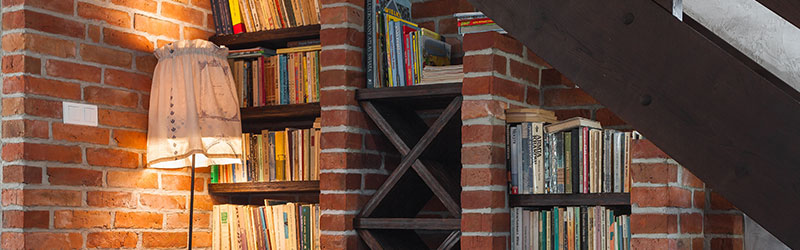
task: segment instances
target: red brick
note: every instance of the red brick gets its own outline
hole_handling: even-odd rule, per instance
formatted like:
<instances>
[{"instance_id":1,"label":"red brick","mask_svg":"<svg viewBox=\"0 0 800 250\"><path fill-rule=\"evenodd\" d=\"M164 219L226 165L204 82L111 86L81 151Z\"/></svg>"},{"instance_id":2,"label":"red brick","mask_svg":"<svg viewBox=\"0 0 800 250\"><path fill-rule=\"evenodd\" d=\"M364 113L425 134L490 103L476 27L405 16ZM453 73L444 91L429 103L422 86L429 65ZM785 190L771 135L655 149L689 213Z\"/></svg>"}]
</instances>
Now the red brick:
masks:
<instances>
[{"instance_id":1,"label":"red brick","mask_svg":"<svg viewBox=\"0 0 800 250\"><path fill-rule=\"evenodd\" d=\"M2 5L5 7L13 6L23 4L28 7L34 7L52 11L57 12L64 14L72 14L74 10L73 6L74 4L74 0L61 0L57 1L49 0L4 0Z\"/></svg>"},{"instance_id":2,"label":"red brick","mask_svg":"<svg viewBox=\"0 0 800 250\"><path fill-rule=\"evenodd\" d=\"M461 236L461 249L506 249L509 243L508 237L504 236Z\"/></svg>"},{"instance_id":3,"label":"red brick","mask_svg":"<svg viewBox=\"0 0 800 250\"><path fill-rule=\"evenodd\" d=\"M320 236L320 241L321 249L325 250L346 249L359 249L362 243L357 236L353 235L332 235L324 234Z\"/></svg>"},{"instance_id":4,"label":"red brick","mask_svg":"<svg viewBox=\"0 0 800 250\"><path fill-rule=\"evenodd\" d=\"M147 39L146 37L126 32L116 30L108 28L103 28L103 38L105 43L111 45L134 50L145 52L152 52L154 48L153 42Z\"/></svg>"},{"instance_id":5,"label":"red brick","mask_svg":"<svg viewBox=\"0 0 800 250\"><path fill-rule=\"evenodd\" d=\"M56 145L42 144L22 143L22 153L21 158L23 159L35 161L51 161L69 163L80 163L82 160L80 147L76 146L68 146ZM6 160L12 160L6 157L5 146L3 157ZM7 147L10 144L6 144Z\"/></svg>"},{"instance_id":6,"label":"red brick","mask_svg":"<svg viewBox=\"0 0 800 250\"><path fill-rule=\"evenodd\" d=\"M471 147L462 147L462 164L505 164L505 152L504 148L493 146L475 146Z\"/></svg>"},{"instance_id":7,"label":"red brick","mask_svg":"<svg viewBox=\"0 0 800 250\"><path fill-rule=\"evenodd\" d=\"M54 212L54 227L61 229L95 228L109 228L111 221L111 213L104 211L84 211L62 210Z\"/></svg>"},{"instance_id":8,"label":"red brick","mask_svg":"<svg viewBox=\"0 0 800 250\"><path fill-rule=\"evenodd\" d=\"M146 149L146 140L147 134L142 132L115 129L113 132L113 137L111 138L115 141L117 146L121 147L137 149L142 149L142 150Z\"/></svg>"},{"instance_id":9,"label":"red brick","mask_svg":"<svg viewBox=\"0 0 800 250\"><path fill-rule=\"evenodd\" d=\"M154 18L146 16L139 14L135 14L134 19L134 26L135 30L149 33L156 36L161 35L175 39L179 39L180 34L178 33L179 27L177 24L164 20Z\"/></svg>"},{"instance_id":10,"label":"red brick","mask_svg":"<svg viewBox=\"0 0 800 250\"><path fill-rule=\"evenodd\" d=\"M335 24L350 23L358 25L363 25L364 21L364 15L363 11L347 5L340 6L324 8L320 8L320 16L321 18L320 23L325 24Z\"/></svg>"},{"instance_id":11,"label":"red brick","mask_svg":"<svg viewBox=\"0 0 800 250\"><path fill-rule=\"evenodd\" d=\"M206 248L211 247L212 241L212 236L210 232L204 232L200 231L202 232L194 232L192 236L193 247L195 246L199 248L204 247Z\"/></svg>"},{"instance_id":12,"label":"red brick","mask_svg":"<svg viewBox=\"0 0 800 250\"><path fill-rule=\"evenodd\" d=\"M199 26L203 26L203 21L205 17L204 13L198 10L180 5L167 2L163 2L161 6L161 15L165 17L179 20L185 22L193 24Z\"/></svg>"},{"instance_id":13,"label":"red brick","mask_svg":"<svg viewBox=\"0 0 800 250\"><path fill-rule=\"evenodd\" d=\"M130 108L134 108L138 106L138 95L135 93L123 90L104 88L92 86L84 88L84 95L85 100L91 103L102 104L114 106L126 107Z\"/></svg>"},{"instance_id":14,"label":"red brick","mask_svg":"<svg viewBox=\"0 0 800 250\"><path fill-rule=\"evenodd\" d=\"M703 215L700 213L687 213L685 214L680 214L680 233L703 233Z\"/></svg>"},{"instance_id":15,"label":"red brick","mask_svg":"<svg viewBox=\"0 0 800 250\"><path fill-rule=\"evenodd\" d=\"M218 202L221 200L225 200L228 198L224 197L213 196L207 195L195 194L195 201L194 205L195 211L210 211L213 209L213 205L223 203L225 202ZM294 197L298 197L296 196L291 196Z\"/></svg>"},{"instance_id":16,"label":"red brick","mask_svg":"<svg viewBox=\"0 0 800 250\"><path fill-rule=\"evenodd\" d=\"M15 183L36 184L40 184L42 181L42 168L38 167L30 166L12 165L3 167L3 183Z\"/></svg>"},{"instance_id":17,"label":"red brick","mask_svg":"<svg viewBox=\"0 0 800 250\"><path fill-rule=\"evenodd\" d=\"M542 86L565 86L570 88L574 88L575 84L573 83L562 74L555 69L542 69L541 72L541 82Z\"/></svg>"},{"instance_id":18,"label":"red brick","mask_svg":"<svg viewBox=\"0 0 800 250\"><path fill-rule=\"evenodd\" d=\"M325 145L323 149L329 149L333 148L342 149L362 149L362 135L360 134L344 132L328 132L322 134L321 141L321 145Z\"/></svg>"},{"instance_id":19,"label":"red brick","mask_svg":"<svg viewBox=\"0 0 800 250\"><path fill-rule=\"evenodd\" d=\"M505 207L506 199L505 200L506 194L502 191L461 191L462 208L467 209L494 208L501 208Z\"/></svg>"},{"instance_id":20,"label":"red brick","mask_svg":"<svg viewBox=\"0 0 800 250\"><path fill-rule=\"evenodd\" d=\"M154 209L185 209L187 201L187 196L171 195L142 194L140 194L139 202L142 206Z\"/></svg>"},{"instance_id":21,"label":"red brick","mask_svg":"<svg viewBox=\"0 0 800 250\"><path fill-rule=\"evenodd\" d=\"M732 234L741 235L743 232L743 218L741 214L705 214L705 232L713 234Z\"/></svg>"},{"instance_id":22,"label":"red brick","mask_svg":"<svg viewBox=\"0 0 800 250\"><path fill-rule=\"evenodd\" d=\"M338 106L349 105L356 106L359 104L355 99L355 91L350 90L336 89L331 90L321 90L320 93L321 100L320 106Z\"/></svg>"},{"instance_id":23,"label":"red brick","mask_svg":"<svg viewBox=\"0 0 800 250\"><path fill-rule=\"evenodd\" d=\"M632 158L636 159L639 158L671 158L667 154L662 151L648 140L641 139L643 140L634 140L631 146L631 150Z\"/></svg>"},{"instance_id":24,"label":"red brick","mask_svg":"<svg viewBox=\"0 0 800 250\"><path fill-rule=\"evenodd\" d=\"M117 111L105 109L99 109L98 114L99 124L117 127L129 128L138 129L147 129L148 123L147 114L129 112Z\"/></svg>"},{"instance_id":25,"label":"red brick","mask_svg":"<svg viewBox=\"0 0 800 250\"><path fill-rule=\"evenodd\" d=\"M141 72L146 73L152 74L154 71L155 67L157 63L157 59L151 54L146 54L148 55L137 56L135 60L136 64L136 69Z\"/></svg>"},{"instance_id":26,"label":"red brick","mask_svg":"<svg viewBox=\"0 0 800 250\"><path fill-rule=\"evenodd\" d=\"M103 173L100 171L75 168L58 168L48 167L47 172L49 183L52 185L60 185L83 186L101 186Z\"/></svg>"},{"instance_id":27,"label":"red brick","mask_svg":"<svg viewBox=\"0 0 800 250\"><path fill-rule=\"evenodd\" d=\"M60 57L70 58L75 57L77 48L74 42L50 37L36 34L18 33L13 34L7 34L2 37L2 47L4 51L10 52L23 50Z\"/></svg>"},{"instance_id":28,"label":"red brick","mask_svg":"<svg viewBox=\"0 0 800 250\"><path fill-rule=\"evenodd\" d=\"M421 18L443 16L450 16L454 13L463 12L470 12L475 11L474 7L466 0L432 0L434 1L415 2L412 7L413 18Z\"/></svg>"},{"instance_id":29,"label":"red brick","mask_svg":"<svg viewBox=\"0 0 800 250\"><path fill-rule=\"evenodd\" d=\"M100 207L106 207L129 208L135 208L137 204L131 192L117 192L95 191L88 191L87 194L87 203L89 206Z\"/></svg>"},{"instance_id":30,"label":"red brick","mask_svg":"<svg viewBox=\"0 0 800 250\"><path fill-rule=\"evenodd\" d=\"M471 51L492 48L498 49L502 51L520 56L522 56L522 44L509 36L500 34L496 32L484 32L482 33L478 33L468 34L464 36L464 51Z\"/></svg>"},{"instance_id":31,"label":"red brick","mask_svg":"<svg viewBox=\"0 0 800 250\"><path fill-rule=\"evenodd\" d=\"M619 117L606 108L601 108L596 111L595 116L595 120L596 120L601 123L602 126L617 126L624 125L628 124Z\"/></svg>"},{"instance_id":32,"label":"red brick","mask_svg":"<svg viewBox=\"0 0 800 250\"><path fill-rule=\"evenodd\" d=\"M191 5L205 9L210 11L212 7L211 4L211 2L207 0L191 0Z\"/></svg>"},{"instance_id":33,"label":"red brick","mask_svg":"<svg viewBox=\"0 0 800 250\"><path fill-rule=\"evenodd\" d=\"M683 169L682 178L682 183L684 186L698 188L703 188L704 184L702 180L701 180L693 174L687 169Z\"/></svg>"},{"instance_id":34,"label":"red brick","mask_svg":"<svg viewBox=\"0 0 800 250\"><path fill-rule=\"evenodd\" d=\"M78 38L84 38L85 26L83 23L72 20L57 17L50 15L27 10L21 10L14 12L3 14L3 29L8 30L16 28L27 28L41 31L43 32L56 34Z\"/></svg>"},{"instance_id":35,"label":"red brick","mask_svg":"<svg viewBox=\"0 0 800 250\"><path fill-rule=\"evenodd\" d=\"M206 40L208 39L216 33L212 32L211 32L207 30L194 28L190 27L184 27L183 31L184 37L185 40L189 40L198 39Z\"/></svg>"},{"instance_id":36,"label":"red brick","mask_svg":"<svg viewBox=\"0 0 800 250\"><path fill-rule=\"evenodd\" d=\"M462 231L469 232L504 232L508 230L510 226L510 221L508 213L493 213L487 214L465 213L462 218L461 222Z\"/></svg>"},{"instance_id":37,"label":"red brick","mask_svg":"<svg viewBox=\"0 0 800 250\"><path fill-rule=\"evenodd\" d=\"M693 207L696 208L703 209L705 208L706 200L706 195L704 191L694 191L693 194Z\"/></svg>"},{"instance_id":38,"label":"red brick","mask_svg":"<svg viewBox=\"0 0 800 250\"><path fill-rule=\"evenodd\" d=\"M475 95L490 94L506 98L513 101L524 102L525 94L525 87L521 84L503 79L490 76L485 77L481 77L465 79L465 84L462 91L464 95Z\"/></svg>"},{"instance_id":39,"label":"red brick","mask_svg":"<svg viewBox=\"0 0 800 250\"><path fill-rule=\"evenodd\" d=\"M130 68L132 64L133 58L131 53L122 51L99 46L95 46L86 44L81 44L80 49L80 53L81 57L84 61L93 62L101 64L114 66L126 68Z\"/></svg>"},{"instance_id":40,"label":"red brick","mask_svg":"<svg viewBox=\"0 0 800 250\"><path fill-rule=\"evenodd\" d=\"M534 67L512 59L513 60L509 60L510 72L511 76L520 79L524 80L531 83L531 84L538 85L539 81L539 69Z\"/></svg>"},{"instance_id":41,"label":"red brick","mask_svg":"<svg viewBox=\"0 0 800 250\"><path fill-rule=\"evenodd\" d=\"M5 138L23 137L30 138L45 138L45 139L49 137L49 126L47 121L33 120L29 120L26 119L22 120L7 120L2 122L2 137Z\"/></svg>"},{"instance_id":42,"label":"red brick","mask_svg":"<svg viewBox=\"0 0 800 250\"><path fill-rule=\"evenodd\" d=\"M464 62L463 67L463 72L496 72L502 74L507 74L507 58L496 54L490 54L486 55L474 55L464 56L463 61Z\"/></svg>"},{"instance_id":43,"label":"red brick","mask_svg":"<svg viewBox=\"0 0 800 250\"><path fill-rule=\"evenodd\" d=\"M159 213L145 212L116 212L115 220L114 225L115 228L137 228L158 229L162 228L163 220L163 215Z\"/></svg>"},{"instance_id":44,"label":"red brick","mask_svg":"<svg viewBox=\"0 0 800 250\"><path fill-rule=\"evenodd\" d=\"M388 175L382 174L365 174L364 177L364 186L363 188L367 190L377 190L385 181L388 177Z\"/></svg>"},{"instance_id":45,"label":"red brick","mask_svg":"<svg viewBox=\"0 0 800 250\"><path fill-rule=\"evenodd\" d=\"M466 144L469 143L483 143L487 142L500 143L505 143L505 126L479 125L468 125L466 126L462 126L462 143Z\"/></svg>"},{"instance_id":46,"label":"red brick","mask_svg":"<svg viewBox=\"0 0 800 250\"><path fill-rule=\"evenodd\" d=\"M146 189L153 189L158 188L158 175L154 173L140 171L128 172L112 171L108 171L106 179L109 187L141 188Z\"/></svg>"},{"instance_id":47,"label":"red brick","mask_svg":"<svg viewBox=\"0 0 800 250\"><path fill-rule=\"evenodd\" d=\"M4 145L3 144L2 153L2 157L4 161L12 161L22 159L24 158L24 146L26 146L22 143L8 143Z\"/></svg>"},{"instance_id":48,"label":"red brick","mask_svg":"<svg viewBox=\"0 0 800 250\"><path fill-rule=\"evenodd\" d=\"M686 208L691 207L692 200L690 191L676 187L633 187L631 193L631 197L632 203L636 204L641 207L681 207Z\"/></svg>"},{"instance_id":49,"label":"red brick","mask_svg":"<svg viewBox=\"0 0 800 250\"><path fill-rule=\"evenodd\" d=\"M25 93L42 95L66 99L80 100L80 85L78 84L27 76L15 76L11 77L5 78L3 88L3 92L7 94L14 93ZM55 72L61 69L54 69ZM50 63L52 60L48 60ZM48 66L48 72L50 71Z\"/></svg>"},{"instance_id":50,"label":"red brick","mask_svg":"<svg viewBox=\"0 0 800 250\"><path fill-rule=\"evenodd\" d=\"M157 7L158 3L156 1L150 0L111 0L112 3L118 5L127 7L138 10L143 11L154 13L157 11Z\"/></svg>"},{"instance_id":51,"label":"red brick","mask_svg":"<svg viewBox=\"0 0 800 250\"><path fill-rule=\"evenodd\" d=\"M364 74L363 72L354 71L346 70L326 70L320 72L320 84L322 88L327 87L339 86L352 87L363 88L366 86ZM320 99L324 99L327 97L323 95Z\"/></svg>"},{"instance_id":52,"label":"red brick","mask_svg":"<svg viewBox=\"0 0 800 250\"><path fill-rule=\"evenodd\" d=\"M741 250L745 247L741 238L712 238L710 242L710 249L713 250Z\"/></svg>"},{"instance_id":53,"label":"red brick","mask_svg":"<svg viewBox=\"0 0 800 250\"><path fill-rule=\"evenodd\" d=\"M358 194L320 194L320 210L356 210L360 209L362 205L366 202L366 198Z\"/></svg>"},{"instance_id":54,"label":"red brick","mask_svg":"<svg viewBox=\"0 0 800 250\"><path fill-rule=\"evenodd\" d=\"M677 243L675 239L653 238L631 238L631 249L677 249Z\"/></svg>"},{"instance_id":55,"label":"red brick","mask_svg":"<svg viewBox=\"0 0 800 250\"><path fill-rule=\"evenodd\" d=\"M35 74L41 74L41 61L39 58L22 55L12 55L8 56L4 56L2 60L2 72L5 73L22 73L20 72Z\"/></svg>"},{"instance_id":56,"label":"red brick","mask_svg":"<svg viewBox=\"0 0 800 250\"><path fill-rule=\"evenodd\" d=\"M320 65L323 66L335 65L344 66L350 66L360 68L364 66L362 60L363 56L361 52L357 51L341 49L334 49L332 50L325 50L320 53Z\"/></svg>"},{"instance_id":57,"label":"red brick","mask_svg":"<svg viewBox=\"0 0 800 250\"><path fill-rule=\"evenodd\" d=\"M320 218L320 230L325 231L341 231L354 230L353 225L353 220L356 215L352 215L346 214L344 215L340 214L323 214Z\"/></svg>"},{"instance_id":58,"label":"red brick","mask_svg":"<svg viewBox=\"0 0 800 250\"><path fill-rule=\"evenodd\" d=\"M677 229L678 219L677 215L671 214L631 214L631 230L632 234L666 233L677 233Z\"/></svg>"},{"instance_id":59,"label":"red brick","mask_svg":"<svg viewBox=\"0 0 800 250\"><path fill-rule=\"evenodd\" d=\"M526 101L524 101L528 104L537 106L541 106L540 93L539 89L538 89L534 87L527 87L526 90Z\"/></svg>"},{"instance_id":60,"label":"red brick","mask_svg":"<svg viewBox=\"0 0 800 250\"><path fill-rule=\"evenodd\" d=\"M40 99L36 99L32 97L25 98L3 98L3 116L26 114L36 116L55 118L61 119L62 108L60 101L52 101Z\"/></svg>"},{"instance_id":61,"label":"red brick","mask_svg":"<svg viewBox=\"0 0 800 250\"><path fill-rule=\"evenodd\" d=\"M579 106L598 105L597 101L595 100L585 92L581 89L575 88L569 89L549 89L545 90L544 98L543 103L546 106Z\"/></svg>"},{"instance_id":62,"label":"red brick","mask_svg":"<svg viewBox=\"0 0 800 250\"><path fill-rule=\"evenodd\" d=\"M362 176L359 174L332 173L331 173L320 173L320 190L353 190L360 189L361 187Z\"/></svg>"},{"instance_id":63,"label":"red brick","mask_svg":"<svg viewBox=\"0 0 800 250\"><path fill-rule=\"evenodd\" d=\"M711 191L710 196L710 201L711 209L716 210L735 210L736 208L735 206L728 201L722 196L719 193Z\"/></svg>"},{"instance_id":64,"label":"red brick","mask_svg":"<svg viewBox=\"0 0 800 250\"><path fill-rule=\"evenodd\" d=\"M175 214L166 214L166 228L172 228L170 229L181 228L188 228L189 214L187 213L179 213ZM193 228L210 228L210 214L204 213L199 213L195 212L193 216Z\"/></svg>"},{"instance_id":65,"label":"red brick","mask_svg":"<svg viewBox=\"0 0 800 250\"><path fill-rule=\"evenodd\" d=\"M53 123L53 138L56 140L63 140L77 142L85 142L89 143L107 145L109 141L109 130L104 128L100 128L87 126L58 123Z\"/></svg>"},{"instance_id":66,"label":"red brick","mask_svg":"<svg viewBox=\"0 0 800 250\"><path fill-rule=\"evenodd\" d=\"M25 249L78 249L82 248L83 240L81 233L64 233L42 232L25 232Z\"/></svg>"},{"instance_id":67,"label":"red brick","mask_svg":"<svg viewBox=\"0 0 800 250\"><path fill-rule=\"evenodd\" d=\"M656 163L651 164L647 163L634 163L631 167L631 175L633 182L638 183L652 183L665 184L677 181L677 165Z\"/></svg>"},{"instance_id":68,"label":"red brick","mask_svg":"<svg viewBox=\"0 0 800 250\"><path fill-rule=\"evenodd\" d=\"M438 27L439 25L437 32L438 33L442 35L453 34L458 34L458 30L457 19L453 18L446 18L444 19L440 19L438 22Z\"/></svg>"},{"instance_id":69,"label":"red brick","mask_svg":"<svg viewBox=\"0 0 800 250\"><path fill-rule=\"evenodd\" d=\"M343 125L356 127L363 128L368 128L368 121L365 114L362 112L350 110L324 110L321 112L322 120L322 127L339 126Z\"/></svg>"},{"instance_id":70,"label":"red brick","mask_svg":"<svg viewBox=\"0 0 800 250\"><path fill-rule=\"evenodd\" d=\"M28 211L8 210L3 212L3 228L41 228L45 229L49 228L49 211Z\"/></svg>"},{"instance_id":71,"label":"red brick","mask_svg":"<svg viewBox=\"0 0 800 250\"><path fill-rule=\"evenodd\" d=\"M101 30L100 26L90 24L87 29L87 32L86 39L96 43L100 42L101 34Z\"/></svg>"},{"instance_id":72,"label":"red brick","mask_svg":"<svg viewBox=\"0 0 800 250\"><path fill-rule=\"evenodd\" d=\"M552 66L533 52L533 51L526 47L525 46L525 51L526 59L527 59L542 67L547 68L552 68Z\"/></svg>"},{"instance_id":73,"label":"red brick","mask_svg":"<svg viewBox=\"0 0 800 250\"><path fill-rule=\"evenodd\" d=\"M139 158L137 153L122 150L99 148L86 148L86 158L89 165L96 166L102 166L126 168L139 168Z\"/></svg>"},{"instance_id":74,"label":"red brick","mask_svg":"<svg viewBox=\"0 0 800 250\"><path fill-rule=\"evenodd\" d=\"M505 120L505 109L509 107L507 104L501 101L493 100L466 100L462 102L462 106L461 119L466 120L485 117L494 117Z\"/></svg>"},{"instance_id":75,"label":"red brick","mask_svg":"<svg viewBox=\"0 0 800 250\"><path fill-rule=\"evenodd\" d=\"M92 232L87 234L87 238L86 245L87 248L135 248L137 244L138 238L137 234L134 232Z\"/></svg>"},{"instance_id":76,"label":"red brick","mask_svg":"<svg viewBox=\"0 0 800 250\"><path fill-rule=\"evenodd\" d=\"M3 190L2 191L2 204L3 206L12 205L24 205L24 197L23 190L17 189L5 189Z\"/></svg>"},{"instance_id":77,"label":"red brick","mask_svg":"<svg viewBox=\"0 0 800 250\"><path fill-rule=\"evenodd\" d=\"M465 187L468 186L478 186L501 185L505 185L507 182L507 171L503 169L491 168L463 168L461 174L461 185Z\"/></svg>"},{"instance_id":78,"label":"red brick","mask_svg":"<svg viewBox=\"0 0 800 250\"><path fill-rule=\"evenodd\" d=\"M172 175L162 174L161 179L161 185L162 189L168 190L172 190L189 191L191 186L191 177L183 175ZM203 178L195 178L195 192L202 192L204 185Z\"/></svg>"},{"instance_id":79,"label":"red brick","mask_svg":"<svg viewBox=\"0 0 800 250\"><path fill-rule=\"evenodd\" d=\"M57 77L76 80L99 83L101 79L101 69L93 66L77 64L68 62L52 60L47 60L45 68L46 68L47 75Z\"/></svg>"},{"instance_id":80,"label":"red brick","mask_svg":"<svg viewBox=\"0 0 800 250\"><path fill-rule=\"evenodd\" d=\"M187 233L183 232L142 232L142 246L149 248L166 248L187 247Z\"/></svg>"},{"instance_id":81,"label":"red brick","mask_svg":"<svg viewBox=\"0 0 800 250\"><path fill-rule=\"evenodd\" d=\"M118 26L124 28L131 28L130 16L127 12L106 8L88 3L83 2L79 2L77 6L77 12L78 16L85 18L103 21L111 25Z\"/></svg>"},{"instance_id":82,"label":"red brick","mask_svg":"<svg viewBox=\"0 0 800 250\"><path fill-rule=\"evenodd\" d=\"M320 31L321 43L323 46L340 45L350 45L358 47L365 47L365 37L364 33L354 29L350 28L334 28L332 29L324 29Z\"/></svg>"},{"instance_id":83,"label":"red brick","mask_svg":"<svg viewBox=\"0 0 800 250\"><path fill-rule=\"evenodd\" d=\"M4 249L13 250L20 250L24 249L24 238L23 233L11 232L3 232L0 236L0 248ZM3 1L4 3L8 1Z\"/></svg>"},{"instance_id":84,"label":"red brick","mask_svg":"<svg viewBox=\"0 0 800 250\"><path fill-rule=\"evenodd\" d=\"M703 250L704 248L704 238L696 238L692 239L692 250Z\"/></svg>"}]
</instances>

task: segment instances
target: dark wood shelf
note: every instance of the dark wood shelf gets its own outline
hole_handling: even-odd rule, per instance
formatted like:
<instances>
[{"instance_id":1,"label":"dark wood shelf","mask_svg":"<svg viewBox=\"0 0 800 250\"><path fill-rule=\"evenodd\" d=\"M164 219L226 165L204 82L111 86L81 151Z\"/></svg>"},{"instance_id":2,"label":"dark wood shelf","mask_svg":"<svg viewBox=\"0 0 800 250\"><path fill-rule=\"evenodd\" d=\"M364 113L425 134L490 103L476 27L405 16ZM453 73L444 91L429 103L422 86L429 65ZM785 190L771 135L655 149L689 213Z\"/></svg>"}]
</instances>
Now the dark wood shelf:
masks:
<instances>
[{"instance_id":1,"label":"dark wood shelf","mask_svg":"<svg viewBox=\"0 0 800 250\"><path fill-rule=\"evenodd\" d=\"M451 97L461 95L462 83L445 83L439 84L420 85L400 87L367 88L358 89L356 93L356 99L360 101L371 100L390 99L413 98L447 97Z\"/></svg>"},{"instance_id":2,"label":"dark wood shelf","mask_svg":"<svg viewBox=\"0 0 800 250\"><path fill-rule=\"evenodd\" d=\"M287 42L292 41L310 39L318 39L320 36L320 25L308 25L310 26L305 26L265 31L249 32L231 35L216 35L209 38L210 41L218 45L224 45L230 48L237 49L254 47L258 46L275 49L276 48L285 48Z\"/></svg>"},{"instance_id":3,"label":"dark wood shelf","mask_svg":"<svg viewBox=\"0 0 800 250\"><path fill-rule=\"evenodd\" d=\"M540 207L563 206L630 206L630 193L596 193L594 194L544 194L522 195L510 195L509 201L509 205L513 207Z\"/></svg>"},{"instance_id":4,"label":"dark wood shelf","mask_svg":"<svg viewBox=\"0 0 800 250\"><path fill-rule=\"evenodd\" d=\"M459 230L461 226L461 219L455 218L358 218L354 220L354 227L357 229L386 229L419 230Z\"/></svg>"},{"instance_id":5,"label":"dark wood shelf","mask_svg":"<svg viewBox=\"0 0 800 250\"><path fill-rule=\"evenodd\" d=\"M321 115L320 103L305 103L303 104L298 104L278 105L244 108L241 109L243 132L258 133L262 130L267 129L281 129L289 127L298 128L308 128L312 127L314 120Z\"/></svg>"},{"instance_id":6,"label":"dark wood shelf","mask_svg":"<svg viewBox=\"0 0 800 250\"><path fill-rule=\"evenodd\" d=\"M211 183L208 185L209 193L216 194L254 194L277 193L287 193L310 192L319 192L320 188L319 181L278 181L274 182L256 182L234 183Z\"/></svg>"}]
</instances>

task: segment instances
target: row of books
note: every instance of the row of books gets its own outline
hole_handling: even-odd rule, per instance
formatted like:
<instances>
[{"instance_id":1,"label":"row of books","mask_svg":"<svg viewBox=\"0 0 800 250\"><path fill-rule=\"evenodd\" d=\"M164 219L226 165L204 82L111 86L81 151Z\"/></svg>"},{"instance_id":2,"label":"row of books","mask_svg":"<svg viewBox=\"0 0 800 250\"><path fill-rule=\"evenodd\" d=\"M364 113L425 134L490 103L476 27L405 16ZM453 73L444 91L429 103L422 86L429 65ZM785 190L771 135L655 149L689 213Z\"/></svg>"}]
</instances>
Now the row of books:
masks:
<instances>
[{"instance_id":1,"label":"row of books","mask_svg":"<svg viewBox=\"0 0 800 250\"><path fill-rule=\"evenodd\" d=\"M626 250L631 249L630 215L615 215L615 211L601 206L590 207L582 206L580 207L554 207L548 210L528 210L518 207L512 208L511 215L512 232L511 249L532 250L550 250L571 249Z\"/></svg>"},{"instance_id":2,"label":"row of books","mask_svg":"<svg viewBox=\"0 0 800 250\"><path fill-rule=\"evenodd\" d=\"M265 201L265 206L221 205L214 205L212 211L212 249L217 250L244 249L265 249L308 250L320 249L320 234L319 225L320 213L318 204L280 203Z\"/></svg>"},{"instance_id":3,"label":"row of books","mask_svg":"<svg viewBox=\"0 0 800 250\"><path fill-rule=\"evenodd\" d=\"M453 16L457 19L458 32L461 35L473 33L486 32L492 31L501 33L505 34L506 32L498 25L496 23L481 12L468 12L464 13L458 13Z\"/></svg>"},{"instance_id":4,"label":"row of books","mask_svg":"<svg viewBox=\"0 0 800 250\"><path fill-rule=\"evenodd\" d=\"M630 191L630 157L631 133L602 128L599 122L579 117L557 122L551 111L525 109L507 111L508 132L507 159L510 170L510 194L559 194L582 193L621 193ZM526 111L537 113L525 116Z\"/></svg>"},{"instance_id":5,"label":"row of books","mask_svg":"<svg viewBox=\"0 0 800 250\"><path fill-rule=\"evenodd\" d=\"M447 44L442 36L430 30L420 27L415 23L411 22L411 3L406 0L378 0L366 2L366 20L365 27L366 31L367 63L367 87L372 88L407 86L423 84L423 65L449 65L451 45Z\"/></svg>"},{"instance_id":6,"label":"row of books","mask_svg":"<svg viewBox=\"0 0 800 250\"><path fill-rule=\"evenodd\" d=\"M319 0L211 0L212 10L217 34L237 34L245 32L249 32L278 29L318 24L320 23L320 5Z\"/></svg>"},{"instance_id":7,"label":"row of books","mask_svg":"<svg viewBox=\"0 0 800 250\"><path fill-rule=\"evenodd\" d=\"M320 45L307 46L282 49L276 51L260 48L241 50L230 50L229 55L229 64L231 65L233 78L240 101L240 107L255 107L271 105L319 102Z\"/></svg>"},{"instance_id":8,"label":"row of books","mask_svg":"<svg viewBox=\"0 0 800 250\"><path fill-rule=\"evenodd\" d=\"M296 129L288 128L282 131L264 131L260 134L243 134L243 164L216 165L211 167L211 183L229 183L252 182L281 181L298 181L319 180L319 159L321 131L316 125L313 129Z\"/></svg>"}]
</instances>

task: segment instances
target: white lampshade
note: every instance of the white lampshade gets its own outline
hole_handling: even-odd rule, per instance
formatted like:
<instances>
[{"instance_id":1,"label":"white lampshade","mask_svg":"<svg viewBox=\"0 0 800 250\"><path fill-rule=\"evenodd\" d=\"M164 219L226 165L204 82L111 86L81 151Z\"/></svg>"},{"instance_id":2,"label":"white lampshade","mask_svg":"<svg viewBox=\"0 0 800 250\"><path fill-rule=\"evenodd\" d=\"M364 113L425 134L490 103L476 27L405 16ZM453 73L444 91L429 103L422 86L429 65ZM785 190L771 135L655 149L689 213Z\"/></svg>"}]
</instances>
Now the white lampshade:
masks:
<instances>
[{"instance_id":1,"label":"white lampshade","mask_svg":"<svg viewBox=\"0 0 800 250\"><path fill-rule=\"evenodd\" d=\"M154 73L150 99L148 132L147 139L147 163L150 168L179 168L192 166L192 155L195 155L195 167L203 167L216 164L241 164L242 146L240 113L235 88L227 60L228 49L203 40L173 42L158 49L154 53L159 60Z\"/></svg>"}]
</instances>

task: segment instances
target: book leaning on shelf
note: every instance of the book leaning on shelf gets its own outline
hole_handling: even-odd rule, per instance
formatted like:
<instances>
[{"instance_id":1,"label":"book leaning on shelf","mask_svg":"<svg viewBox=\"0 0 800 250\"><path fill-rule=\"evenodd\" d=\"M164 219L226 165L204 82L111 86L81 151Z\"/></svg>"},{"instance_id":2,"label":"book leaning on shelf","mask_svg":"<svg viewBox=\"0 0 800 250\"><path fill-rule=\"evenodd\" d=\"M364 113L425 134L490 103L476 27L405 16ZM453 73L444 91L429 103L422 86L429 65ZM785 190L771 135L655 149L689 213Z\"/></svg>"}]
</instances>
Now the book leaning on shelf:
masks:
<instances>
[{"instance_id":1,"label":"book leaning on shelf","mask_svg":"<svg viewBox=\"0 0 800 250\"><path fill-rule=\"evenodd\" d=\"M217 250L244 249L275 249L298 250L309 250L320 249L320 234L319 225L320 213L318 204L283 203L265 200L265 206L221 205L214 205L212 211L212 249Z\"/></svg>"},{"instance_id":2,"label":"book leaning on shelf","mask_svg":"<svg viewBox=\"0 0 800 250\"><path fill-rule=\"evenodd\" d=\"M319 0L210 0L214 19L216 33L220 35L235 34L246 32L262 31L318 24L320 23L320 5Z\"/></svg>"},{"instance_id":3,"label":"book leaning on shelf","mask_svg":"<svg viewBox=\"0 0 800 250\"><path fill-rule=\"evenodd\" d=\"M243 164L211 165L211 183L265 182L270 181L300 181L319 180L319 158L321 133L317 122L313 129L297 129L289 128L278 131L263 130L261 134L243 134Z\"/></svg>"},{"instance_id":4,"label":"book leaning on shelf","mask_svg":"<svg viewBox=\"0 0 800 250\"><path fill-rule=\"evenodd\" d=\"M630 191L630 155L631 133L602 128L598 122L578 117L558 122L544 114L534 114L523 112L507 115L507 160L509 168L509 189L511 194L560 194L583 193L621 193Z\"/></svg>"},{"instance_id":5,"label":"book leaning on shelf","mask_svg":"<svg viewBox=\"0 0 800 250\"><path fill-rule=\"evenodd\" d=\"M276 51L262 48L258 48L229 51L228 58L236 89L240 102L240 107L256 107L274 105L319 102L319 53L321 49L321 45L310 45L312 46L295 47L280 49Z\"/></svg>"},{"instance_id":6,"label":"book leaning on shelf","mask_svg":"<svg viewBox=\"0 0 800 250\"><path fill-rule=\"evenodd\" d=\"M578 207L553 207L548 209L532 210L527 210L520 207L511 208L511 249L591 249L626 250L631 249L630 215L616 215L614 210L599 206L582 206Z\"/></svg>"}]
</instances>

